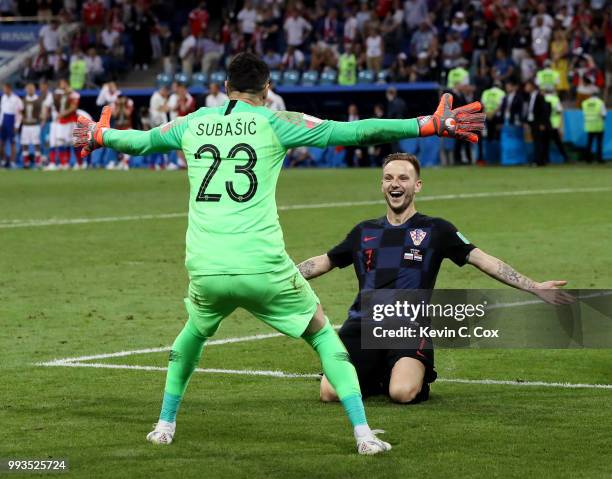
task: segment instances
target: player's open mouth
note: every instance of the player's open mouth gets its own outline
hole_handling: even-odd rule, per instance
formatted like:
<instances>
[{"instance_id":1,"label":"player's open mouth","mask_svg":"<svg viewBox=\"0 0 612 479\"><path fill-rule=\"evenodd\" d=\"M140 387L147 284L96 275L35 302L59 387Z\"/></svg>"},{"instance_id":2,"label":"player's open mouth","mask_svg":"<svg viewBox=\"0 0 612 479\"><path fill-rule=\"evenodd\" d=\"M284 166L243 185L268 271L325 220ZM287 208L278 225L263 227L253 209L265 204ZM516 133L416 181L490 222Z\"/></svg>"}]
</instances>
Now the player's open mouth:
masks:
<instances>
[{"instance_id":1,"label":"player's open mouth","mask_svg":"<svg viewBox=\"0 0 612 479\"><path fill-rule=\"evenodd\" d=\"M393 198L399 198L403 196L404 192L402 191L392 191L388 194Z\"/></svg>"}]
</instances>

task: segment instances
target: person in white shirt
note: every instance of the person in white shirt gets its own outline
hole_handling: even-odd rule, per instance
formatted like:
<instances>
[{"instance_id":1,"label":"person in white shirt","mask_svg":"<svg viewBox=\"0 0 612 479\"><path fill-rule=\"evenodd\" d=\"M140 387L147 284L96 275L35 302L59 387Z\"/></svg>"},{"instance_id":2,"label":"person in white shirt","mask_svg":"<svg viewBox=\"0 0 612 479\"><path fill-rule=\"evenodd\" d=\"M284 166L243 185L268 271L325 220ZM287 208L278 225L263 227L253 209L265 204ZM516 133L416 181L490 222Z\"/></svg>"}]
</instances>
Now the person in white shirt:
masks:
<instances>
[{"instance_id":1,"label":"person in white shirt","mask_svg":"<svg viewBox=\"0 0 612 479\"><path fill-rule=\"evenodd\" d=\"M169 109L168 101L169 99L169 90L167 86L163 85L155 92L153 94L150 100L149 109L149 117L152 129L163 124L169 121L168 113Z\"/></svg>"},{"instance_id":2,"label":"person in white shirt","mask_svg":"<svg viewBox=\"0 0 612 479\"><path fill-rule=\"evenodd\" d=\"M371 27L368 35L366 39L366 61L368 69L369 69L377 73L382 69L382 65L384 53L384 47L382 38L377 27Z\"/></svg>"},{"instance_id":3,"label":"person in white shirt","mask_svg":"<svg viewBox=\"0 0 612 479\"><path fill-rule=\"evenodd\" d=\"M97 53L95 48L91 47L93 48L89 48L85 61L87 68L88 83L96 85L101 83L104 79L105 72L103 64L102 59Z\"/></svg>"},{"instance_id":4,"label":"person in white shirt","mask_svg":"<svg viewBox=\"0 0 612 479\"><path fill-rule=\"evenodd\" d=\"M40 143L42 115L43 117L42 99L36 93L36 89L34 83L28 83L25 87L26 95L23 99L23 107L21 111L22 120L22 124L20 140L22 154L21 155L23 167L28 168L35 166L41 167L41 156ZM31 146L34 150L34 161L30 157L30 150Z\"/></svg>"},{"instance_id":5,"label":"person in white shirt","mask_svg":"<svg viewBox=\"0 0 612 479\"><path fill-rule=\"evenodd\" d=\"M282 97L278 94L273 91L273 86L270 82L266 101L266 105L270 110L277 111L285 111L286 109L285 103Z\"/></svg>"},{"instance_id":6,"label":"person in white shirt","mask_svg":"<svg viewBox=\"0 0 612 479\"><path fill-rule=\"evenodd\" d=\"M13 92L11 84L7 82L3 86L3 94L0 103L0 160L5 167L13 167L15 164L16 149L15 140L15 134L19 127L23 104L21 99ZM7 141L10 145L10 159L6 160L6 145Z\"/></svg>"},{"instance_id":7,"label":"person in white shirt","mask_svg":"<svg viewBox=\"0 0 612 479\"><path fill-rule=\"evenodd\" d=\"M344 25L343 32L344 41L345 45L354 43L357 36L358 28L358 23L353 11L352 12L352 8L347 15L345 21Z\"/></svg>"},{"instance_id":8,"label":"person in white shirt","mask_svg":"<svg viewBox=\"0 0 612 479\"><path fill-rule=\"evenodd\" d=\"M541 65L548 56L549 45L552 33L552 29L544 24L544 19L541 15L536 18L536 24L532 31L532 49L537 61Z\"/></svg>"},{"instance_id":9,"label":"person in white shirt","mask_svg":"<svg viewBox=\"0 0 612 479\"><path fill-rule=\"evenodd\" d=\"M302 16L298 16L294 10L290 10L284 24L284 29L288 46L298 47L303 44L307 35L313 29L309 22L305 20Z\"/></svg>"},{"instance_id":10,"label":"person in white shirt","mask_svg":"<svg viewBox=\"0 0 612 479\"><path fill-rule=\"evenodd\" d=\"M227 95L220 91L220 86L216 83L211 83L209 86L209 92L205 99L205 106L210 108L213 107L218 107L224 104L228 99Z\"/></svg>"},{"instance_id":11,"label":"person in white shirt","mask_svg":"<svg viewBox=\"0 0 612 479\"><path fill-rule=\"evenodd\" d=\"M281 61L281 67L286 70L290 70L294 69L301 70L304 66L305 56L300 50L293 46L289 46L287 50L284 54Z\"/></svg>"},{"instance_id":12,"label":"person in white shirt","mask_svg":"<svg viewBox=\"0 0 612 479\"><path fill-rule=\"evenodd\" d=\"M101 107L115 103L122 92L117 87L116 83L113 81L103 84L96 100L96 105Z\"/></svg>"},{"instance_id":13,"label":"person in white shirt","mask_svg":"<svg viewBox=\"0 0 612 479\"><path fill-rule=\"evenodd\" d=\"M50 23L45 25L40 29L39 34L40 42L46 52L50 54L56 51L59 47L60 33L58 29L58 21L54 18Z\"/></svg>"},{"instance_id":14,"label":"person in white shirt","mask_svg":"<svg viewBox=\"0 0 612 479\"><path fill-rule=\"evenodd\" d=\"M537 11L539 12L531 18L530 23L530 28L535 28L538 22L538 19L541 18L542 20L542 24L548 28L552 29L554 25L554 21L551 15L546 12L546 2L542 2L538 4Z\"/></svg>"},{"instance_id":15,"label":"person in white shirt","mask_svg":"<svg viewBox=\"0 0 612 479\"><path fill-rule=\"evenodd\" d=\"M250 0L246 0L243 7L237 15L237 19L240 23L241 30L243 34L246 45L250 42L256 27L257 13Z\"/></svg>"},{"instance_id":16,"label":"person in white shirt","mask_svg":"<svg viewBox=\"0 0 612 479\"><path fill-rule=\"evenodd\" d=\"M198 40L196 38L191 32L190 27L186 26L182 29L183 35L183 40L181 43L178 54L181 61L182 72L189 75L192 73L195 56L195 52Z\"/></svg>"},{"instance_id":17,"label":"person in white shirt","mask_svg":"<svg viewBox=\"0 0 612 479\"><path fill-rule=\"evenodd\" d=\"M112 51L120 37L118 30L113 29L111 25L106 25L104 29L102 30L101 35L101 43L108 51Z\"/></svg>"}]
</instances>

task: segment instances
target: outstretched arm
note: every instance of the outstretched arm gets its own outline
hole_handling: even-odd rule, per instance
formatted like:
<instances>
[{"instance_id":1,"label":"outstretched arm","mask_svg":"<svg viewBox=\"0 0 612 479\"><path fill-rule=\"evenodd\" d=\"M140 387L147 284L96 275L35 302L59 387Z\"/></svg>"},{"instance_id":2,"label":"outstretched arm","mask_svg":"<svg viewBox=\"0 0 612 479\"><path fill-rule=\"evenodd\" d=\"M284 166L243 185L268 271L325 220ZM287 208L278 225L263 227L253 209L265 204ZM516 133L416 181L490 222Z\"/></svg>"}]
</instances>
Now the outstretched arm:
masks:
<instances>
[{"instance_id":1,"label":"outstretched arm","mask_svg":"<svg viewBox=\"0 0 612 479\"><path fill-rule=\"evenodd\" d=\"M557 280L542 282L537 282L522 274L501 260L476 248L469 253L468 262L496 280L515 288L529 292L552 304L571 304L574 300L573 296L559 289L567 284L567 281Z\"/></svg>"},{"instance_id":2,"label":"outstretched arm","mask_svg":"<svg viewBox=\"0 0 612 479\"><path fill-rule=\"evenodd\" d=\"M99 122L94 122L84 117L79 117L73 133L73 143L75 147L82 147L81 157L85 157L97 148L108 147L120 152L132 155L145 155L153 153L170 151L180 149L182 135L186 128L189 117L180 117L161 126L148 131L130 130L116 130L110 128L111 107L107 106L103 108Z\"/></svg>"},{"instance_id":3,"label":"outstretched arm","mask_svg":"<svg viewBox=\"0 0 612 479\"><path fill-rule=\"evenodd\" d=\"M308 280L322 275L330 271L335 267L330 260L327 254L316 256L308 259L297 265L298 269L304 278Z\"/></svg>"},{"instance_id":4,"label":"outstretched arm","mask_svg":"<svg viewBox=\"0 0 612 479\"><path fill-rule=\"evenodd\" d=\"M372 145L397 141L406 138L437 135L444 137L452 137L473 142L479 141L477 133L483 130L485 117L484 113L480 113L482 106L477 102L452 110L452 95L444 94L436 111L431 115L408 119L370 119L348 122L325 121L301 113L291 112L276 112L273 127L283 145L288 149L300 146L313 146L323 148L329 146Z\"/></svg>"}]
</instances>

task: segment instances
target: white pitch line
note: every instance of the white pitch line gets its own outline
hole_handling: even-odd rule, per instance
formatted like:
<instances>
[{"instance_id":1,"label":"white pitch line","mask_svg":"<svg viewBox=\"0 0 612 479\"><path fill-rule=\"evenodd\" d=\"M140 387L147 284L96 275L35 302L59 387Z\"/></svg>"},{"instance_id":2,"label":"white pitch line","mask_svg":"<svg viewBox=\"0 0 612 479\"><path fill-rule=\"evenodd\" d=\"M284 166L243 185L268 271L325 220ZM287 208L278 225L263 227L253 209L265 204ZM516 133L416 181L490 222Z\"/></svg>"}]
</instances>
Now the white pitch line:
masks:
<instances>
[{"instance_id":1,"label":"white pitch line","mask_svg":"<svg viewBox=\"0 0 612 479\"><path fill-rule=\"evenodd\" d=\"M8 219L0 220L0 229L66 225L131 221L180 218L187 216L187 213L165 213L163 214L149 214L122 216L78 218L18 219ZM612 191L612 187L592 187L588 188L568 188L533 190L525 190L493 192L466 193L424 196L418 196L417 202L449 200L482 198L527 196L536 195L582 193L607 192ZM278 211L285 211L332 208L375 205L384 204L384 200L365 200L367 201L335 202L278 206Z\"/></svg>"},{"instance_id":2,"label":"white pitch line","mask_svg":"<svg viewBox=\"0 0 612 479\"><path fill-rule=\"evenodd\" d=\"M166 347L148 348L142 349L99 354L52 360L36 364L42 366L49 366L70 365L70 363L119 357L124 357L132 355L165 352L170 351L171 346ZM225 338L207 341L206 346L211 346L259 340L284 336L280 333L266 333L246 336Z\"/></svg>"},{"instance_id":3,"label":"white pitch line","mask_svg":"<svg viewBox=\"0 0 612 479\"><path fill-rule=\"evenodd\" d=\"M612 384L597 384L567 383L536 381L516 381L485 379L438 378L436 382L468 384L543 387L581 389L612 389ZM244 370L209 368L196 368L195 371L201 373L209 373L254 376L259 376L283 378L319 378L320 374L288 373L283 371L261 370ZM167 371L167 367L132 365L124 365L100 363L68 362L61 364L48 362L50 363L39 363L39 365L49 367L53 366L74 367L79 367L103 369L116 369L149 371Z\"/></svg>"}]
</instances>

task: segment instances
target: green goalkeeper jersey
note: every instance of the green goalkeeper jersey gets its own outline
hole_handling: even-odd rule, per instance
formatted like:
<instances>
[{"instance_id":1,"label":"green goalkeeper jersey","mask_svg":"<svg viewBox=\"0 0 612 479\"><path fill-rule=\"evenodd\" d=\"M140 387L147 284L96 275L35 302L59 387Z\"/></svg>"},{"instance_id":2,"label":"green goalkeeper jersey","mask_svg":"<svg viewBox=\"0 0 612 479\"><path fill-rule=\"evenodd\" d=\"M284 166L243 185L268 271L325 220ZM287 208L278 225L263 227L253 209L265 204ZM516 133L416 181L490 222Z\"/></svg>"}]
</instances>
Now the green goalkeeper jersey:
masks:
<instances>
[{"instance_id":1,"label":"green goalkeeper jersey","mask_svg":"<svg viewBox=\"0 0 612 479\"><path fill-rule=\"evenodd\" d=\"M275 200L276 183L288 148L300 146L313 146L323 148L329 145L375 144L418 135L417 120L366 120L348 123L321 120L301 113L272 111L262 106L255 106L242 101L230 100L220 107L203 108L148 132L110 130L104 131L104 145L120 151L133 154L144 154L179 149L183 151L187 163L190 186L188 226L186 238L186 266L191 276L227 274L252 274L276 271L284 267L290 259L286 253Z\"/></svg>"}]
</instances>

